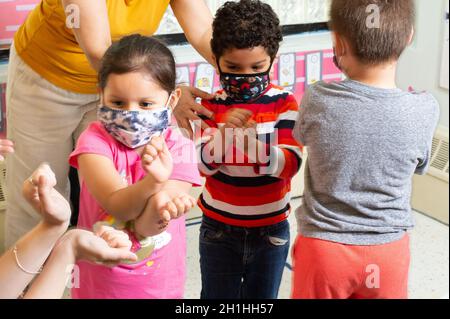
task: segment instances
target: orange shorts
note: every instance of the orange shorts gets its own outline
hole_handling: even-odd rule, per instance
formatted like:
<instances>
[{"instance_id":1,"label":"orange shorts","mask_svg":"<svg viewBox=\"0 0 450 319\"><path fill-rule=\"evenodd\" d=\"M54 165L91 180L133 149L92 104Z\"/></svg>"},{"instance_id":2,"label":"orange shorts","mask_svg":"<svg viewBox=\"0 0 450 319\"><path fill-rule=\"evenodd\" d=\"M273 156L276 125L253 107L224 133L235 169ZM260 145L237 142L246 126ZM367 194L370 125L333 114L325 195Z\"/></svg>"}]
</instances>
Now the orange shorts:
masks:
<instances>
[{"instance_id":1,"label":"orange shorts","mask_svg":"<svg viewBox=\"0 0 450 319\"><path fill-rule=\"evenodd\" d=\"M293 250L293 283L292 298L299 299L371 299L375 298L384 299L407 299L408 276L410 261L409 235L406 234L401 240L383 245L361 246L346 245L312 238L308 238L298 235Z\"/></svg>"}]
</instances>

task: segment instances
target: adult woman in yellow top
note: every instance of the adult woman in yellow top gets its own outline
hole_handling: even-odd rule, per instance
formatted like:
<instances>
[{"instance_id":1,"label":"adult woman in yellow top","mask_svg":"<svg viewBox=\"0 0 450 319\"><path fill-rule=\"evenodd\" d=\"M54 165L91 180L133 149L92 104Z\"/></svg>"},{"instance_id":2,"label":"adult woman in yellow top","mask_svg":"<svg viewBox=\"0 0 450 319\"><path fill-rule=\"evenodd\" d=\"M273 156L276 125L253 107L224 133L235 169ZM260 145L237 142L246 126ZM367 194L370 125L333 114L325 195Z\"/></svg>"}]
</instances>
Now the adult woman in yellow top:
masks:
<instances>
[{"instance_id":1,"label":"adult woman in yellow top","mask_svg":"<svg viewBox=\"0 0 450 319\"><path fill-rule=\"evenodd\" d=\"M68 170L68 157L79 135L96 116L96 108L98 103L96 70L104 53L111 43L128 34L135 33L150 35L155 32L169 4L183 29L189 42L206 59L210 61L212 56L210 49L212 15L203 0L42 0L40 4L33 10L17 32L11 49L7 88L7 104L8 138L16 144L15 152L7 159L7 183L6 246L8 247L37 224L41 217L26 203L21 199L21 185L32 173L32 169L45 161L51 165L58 181L57 190L67 198L69 194ZM184 87L182 99L177 112L180 125L188 127L188 119L195 120L198 113L211 117L203 108L195 103L195 97L209 97L199 90Z\"/></svg>"}]
</instances>

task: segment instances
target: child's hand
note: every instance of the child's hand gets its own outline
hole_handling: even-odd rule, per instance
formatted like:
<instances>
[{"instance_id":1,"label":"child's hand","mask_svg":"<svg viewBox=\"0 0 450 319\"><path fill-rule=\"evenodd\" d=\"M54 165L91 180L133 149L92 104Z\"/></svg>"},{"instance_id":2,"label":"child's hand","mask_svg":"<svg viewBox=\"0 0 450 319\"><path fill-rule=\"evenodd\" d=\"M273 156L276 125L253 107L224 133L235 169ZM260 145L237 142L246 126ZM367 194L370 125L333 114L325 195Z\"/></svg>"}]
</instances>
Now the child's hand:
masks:
<instances>
[{"instance_id":1,"label":"child's hand","mask_svg":"<svg viewBox=\"0 0 450 319\"><path fill-rule=\"evenodd\" d=\"M224 127L227 128L244 128L252 116L254 114L250 111L245 109L235 108L231 108L225 115L224 121L225 125Z\"/></svg>"},{"instance_id":2,"label":"child's hand","mask_svg":"<svg viewBox=\"0 0 450 319\"><path fill-rule=\"evenodd\" d=\"M172 173L173 166L173 162L172 157L168 149L163 137L154 137L145 147L143 151L142 158L142 162L143 168L148 175L153 178L155 182L159 183L163 183L167 181Z\"/></svg>"},{"instance_id":3,"label":"child's hand","mask_svg":"<svg viewBox=\"0 0 450 319\"><path fill-rule=\"evenodd\" d=\"M258 152L258 148L261 147L261 142L257 138L257 129L256 131L257 123L253 120L249 120L242 129L234 130L234 139L236 144L236 148L247 155L249 158L253 159L257 156Z\"/></svg>"},{"instance_id":4,"label":"child's hand","mask_svg":"<svg viewBox=\"0 0 450 319\"><path fill-rule=\"evenodd\" d=\"M172 199L168 193L164 191L160 191L152 197L153 204L159 215L163 223L168 223L171 219L175 219L180 217L187 213L191 209L197 204L194 198L186 194L182 194Z\"/></svg>"},{"instance_id":5,"label":"child's hand","mask_svg":"<svg viewBox=\"0 0 450 319\"><path fill-rule=\"evenodd\" d=\"M191 196L187 194L180 194L180 195L172 199L163 206L159 211L159 213L163 221L169 221L173 219L176 219L181 217L190 211L196 204L196 200Z\"/></svg>"},{"instance_id":6,"label":"child's hand","mask_svg":"<svg viewBox=\"0 0 450 319\"><path fill-rule=\"evenodd\" d=\"M250 119L253 114L251 111L243 109L237 108L231 108L225 115L224 120L223 120L225 124L221 127L219 131L217 132L218 136L216 134L215 138L221 138L222 142L222 153L224 157L228 152L229 148L233 145L234 141L234 135L227 133L228 129L233 129L234 134L234 129L239 128L245 128Z\"/></svg>"},{"instance_id":7,"label":"child's hand","mask_svg":"<svg viewBox=\"0 0 450 319\"><path fill-rule=\"evenodd\" d=\"M133 262L137 260L137 256L130 251L132 244L127 234L122 231L116 230L111 227L103 225L95 229L95 233L79 229L73 229L63 236L72 241L73 245L74 253L76 260L84 260L92 262L99 263L110 266L113 266L125 261L129 261Z\"/></svg>"},{"instance_id":8,"label":"child's hand","mask_svg":"<svg viewBox=\"0 0 450 319\"><path fill-rule=\"evenodd\" d=\"M36 211L40 213L44 222L54 225L58 225L68 223L71 215L71 209L69 204L65 198L57 191L54 188L57 182L55 175L48 164L41 164L33 173L31 177L28 180L24 181L22 191L24 197Z\"/></svg>"},{"instance_id":9,"label":"child's hand","mask_svg":"<svg viewBox=\"0 0 450 319\"><path fill-rule=\"evenodd\" d=\"M6 154L14 153L14 145L12 141L5 139L0 139L0 161L3 161Z\"/></svg>"}]
</instances>

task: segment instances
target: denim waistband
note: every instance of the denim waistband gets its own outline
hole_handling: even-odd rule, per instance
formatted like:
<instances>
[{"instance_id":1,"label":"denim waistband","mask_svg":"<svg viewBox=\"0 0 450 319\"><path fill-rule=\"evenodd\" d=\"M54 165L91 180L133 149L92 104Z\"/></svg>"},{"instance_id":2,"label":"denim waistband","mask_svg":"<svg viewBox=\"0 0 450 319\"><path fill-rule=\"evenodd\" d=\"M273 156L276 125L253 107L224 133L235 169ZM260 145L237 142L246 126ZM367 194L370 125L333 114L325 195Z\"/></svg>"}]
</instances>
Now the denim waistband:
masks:
<instances>
[{"instance_id":1,"label":"denim waistband","mask_svg":"<svg viewBox=\"0 0 450 319\"><path fill-rule=\"evenodd\" d=\"M202 222L218 230L222 230L227 232L244 233L250 234L253 233L258 234L262 234L275 231L285 227L289 227L289 223L287 219L283 221L276 224L266 226L256 227L244 227L229 225L211 218L207 216L203 215Z\"/></svg>"}]
</instances>

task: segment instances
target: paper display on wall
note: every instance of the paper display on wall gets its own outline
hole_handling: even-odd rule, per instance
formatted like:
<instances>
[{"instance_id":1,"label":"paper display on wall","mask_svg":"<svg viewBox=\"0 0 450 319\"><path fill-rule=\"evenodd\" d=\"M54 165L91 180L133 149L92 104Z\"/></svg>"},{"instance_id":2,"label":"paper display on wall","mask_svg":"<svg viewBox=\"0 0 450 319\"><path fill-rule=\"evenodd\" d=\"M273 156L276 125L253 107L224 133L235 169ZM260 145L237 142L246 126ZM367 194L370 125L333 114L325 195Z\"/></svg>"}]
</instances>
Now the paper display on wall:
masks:
<instances>
[{"instance_id":1,"label":"paper display on wall","mask_svg":"<svg viewBox=\"0 0 450 319\"><path fill-rule=\"evenodd\" d=\"M324 22L328 21L328 11L330 4L330 0L261 0L272 7L279 17L282 25L287 25ZM170 6L169 7L164 15L156 34L165 34L184 33L176 18ZM205 0L213 15L228 0Z\"/></svg>"},{"instance_id":2,"label":"paper display on wall","mask_svg":"<svg viewBox=\"0 0 450 319\"><path fill-rule=\"evenodd\" d=\"M441 73L440 86L444 88L449 89L449 3L447 2L446 14L445 19L445 25L444 38L443 49L441 67Z\"/></svg>"}]
</instances>

